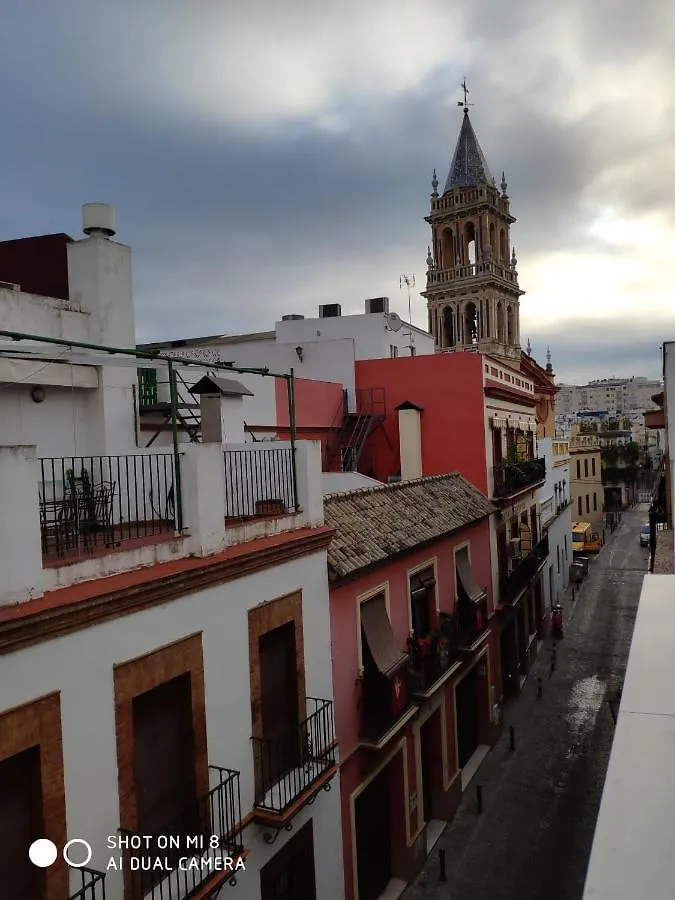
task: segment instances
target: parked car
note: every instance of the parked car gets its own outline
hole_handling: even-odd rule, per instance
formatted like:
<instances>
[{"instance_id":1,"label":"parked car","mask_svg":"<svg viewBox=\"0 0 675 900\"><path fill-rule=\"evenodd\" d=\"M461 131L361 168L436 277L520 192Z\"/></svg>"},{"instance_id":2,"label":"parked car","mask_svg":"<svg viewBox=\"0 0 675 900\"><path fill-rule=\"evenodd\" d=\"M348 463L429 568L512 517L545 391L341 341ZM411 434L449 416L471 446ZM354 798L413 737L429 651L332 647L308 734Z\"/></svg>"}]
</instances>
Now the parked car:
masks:
<instances>
[{"instance_id":1,"label":"parked car","mask_svg":"<svg viewBox=\"0 0 675 900\"><path fill-rule=\"evenodd\" d=\"M639 539L641 547L648 547L650 544L650 527L649 523L646 523L641 527Z\"/></svg>"}]
</instances>

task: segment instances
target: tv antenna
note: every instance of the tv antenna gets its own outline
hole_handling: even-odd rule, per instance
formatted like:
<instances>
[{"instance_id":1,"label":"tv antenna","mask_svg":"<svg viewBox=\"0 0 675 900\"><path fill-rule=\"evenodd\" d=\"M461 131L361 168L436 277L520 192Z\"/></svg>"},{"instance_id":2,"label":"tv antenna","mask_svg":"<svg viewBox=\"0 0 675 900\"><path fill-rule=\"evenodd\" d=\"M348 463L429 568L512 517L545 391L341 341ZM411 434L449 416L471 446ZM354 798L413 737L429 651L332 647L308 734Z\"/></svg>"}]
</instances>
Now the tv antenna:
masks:
<instances>
[{"instance_id":1,"label":"tv antenna","mask_svg":"<svg viewBox=\"0 0 675 900\"><path fill-rule=\"evenodd\" d=\"M415 278L414 274L404 274L400 276L400 286L401 290L405 286L407 290L408 304L409 320L410 330L409 334L410 340L409 348L413 356L414 340L414 335L412 327L411 302L411 288L415 288Z\"/></svg>"}]
</instances>

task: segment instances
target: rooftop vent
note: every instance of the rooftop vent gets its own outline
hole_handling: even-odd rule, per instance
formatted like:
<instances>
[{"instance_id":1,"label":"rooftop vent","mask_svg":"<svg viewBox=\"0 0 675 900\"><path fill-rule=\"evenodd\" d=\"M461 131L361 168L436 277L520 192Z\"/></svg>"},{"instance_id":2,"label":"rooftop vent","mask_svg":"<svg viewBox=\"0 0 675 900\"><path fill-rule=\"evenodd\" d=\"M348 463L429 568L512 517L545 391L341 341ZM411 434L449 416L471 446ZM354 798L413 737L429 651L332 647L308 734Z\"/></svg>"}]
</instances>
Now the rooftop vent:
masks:
<instances>
[{"instance_id":1,"label":"rooftop vent","mask_svg":"<svg viewBox=\"0 0 675 900\"><path fill-rule=\"evenodd\" d=\"M115 212L114 208L106 204L95 203L85 204L82 208L83 232L88 236L102 236L108 238L114 236L116 232L115 225Z\"/></svg>"},{"instance_id":2,"label":"rooftop vent","mask_svg":"<svg viewBox=\"0 0 675 900\"><path fill-rule=\"evenodd\" d=\"M341 305L336 303L335 304L319 305L319 318L340 317L341 315Z\"/></svg>"},{"instance_id":3,"label":"rooftop vent","mask_svg":"<svg viewBox=\"0 0 675 900\"><path fill-rule=\"evenodd\" d=\"M304 315L296 314L287 314L282 316L282 321L297 321L304 320Z\"/></svg>"},{"instance_id":4,"label":"rooftop vent","mask_svg":"<svg viewBox=\"0 0 675 900\"><path fill-rule=\"evenodd\" d=\"M379 314L389 314L389 297L378 297L376 298L370 298L365 300L365 312L369 314L381 313Z\"/></svg>"}]
</instances>

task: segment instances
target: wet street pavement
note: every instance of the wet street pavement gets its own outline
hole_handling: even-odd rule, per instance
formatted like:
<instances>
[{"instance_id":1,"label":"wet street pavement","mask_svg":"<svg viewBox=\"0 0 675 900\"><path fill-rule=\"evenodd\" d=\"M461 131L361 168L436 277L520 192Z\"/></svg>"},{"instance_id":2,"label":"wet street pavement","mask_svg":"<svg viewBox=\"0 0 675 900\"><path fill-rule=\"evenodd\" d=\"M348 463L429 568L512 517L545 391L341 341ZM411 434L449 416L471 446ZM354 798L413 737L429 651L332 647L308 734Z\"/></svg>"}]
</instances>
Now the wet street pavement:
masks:
<instances>
[{"instance_id":1,"label":"wet street pavement","mask_svg":"<svg viewBox=\"0 0 675 900\"><path fill-rule=\"evenodd\" d=\"M613 737L614 723L609 701L614 699L623 682L642 581L648 565L648 549L639 547L639 528L647 519L647 505L623 514L623 520L593 563L576 600L564 598L565 636L557 645L556 671L551 673L552 640L546 641L518 700L506 710L504 733L467 790L462 805L434 849L417 881L404 892L403 900L486 900L581 900L597 814ZM447 883L439 883L439 848L446 851ZM483 813L477 813L476 784L482 787ZM510 751L509 726L514 728L516 750ZM543 695L538 699L537 680L542 679Z\"/></svg>"}]
</instances>

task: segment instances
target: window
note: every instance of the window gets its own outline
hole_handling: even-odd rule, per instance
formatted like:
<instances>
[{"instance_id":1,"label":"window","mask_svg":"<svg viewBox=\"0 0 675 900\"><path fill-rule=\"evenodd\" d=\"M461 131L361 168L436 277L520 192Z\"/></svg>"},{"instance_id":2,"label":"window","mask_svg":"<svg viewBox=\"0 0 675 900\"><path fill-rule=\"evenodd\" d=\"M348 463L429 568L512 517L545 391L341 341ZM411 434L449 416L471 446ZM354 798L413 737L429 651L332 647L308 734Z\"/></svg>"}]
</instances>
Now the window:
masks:
<instances>
[{"instance_id":1,"label":"window","mask_svg":"<svg viewBox=\"0 0 675 900\"><path fill-rule=\"evenodd\" d=\"M580 517L583 513L582 503L582 499L580 496L578 499L578 514Z\"/></svg>"},{"instance_id":2,"label":"window","mask_svg":"<svg viewBox=\"0 0 675 900\"><path fill-rule=\"evenodd\" d=\"M592 475L595 476L596 474L596 461L594 456L591 461L592 465Z\"/></svg>"},{"instance_id":3,"label":"window","mask_svg":"<svg viewBox=\"0 0 675 900\"><path fill-rule=\"evenodd\" d=\"M594 511L597 511L597 495L594 491L593 496L593 507Z\"/></svg>"},{"instance_id":4,"label":"window","mask_svg":"<svg viewBox=\"0 0 675 900\"><path fill-rule=\"evenodd\" d=\"M390 345L390 354L391 358L397 358L399 354L398 352L399 348L395 345Z\"/></svg>"},{"instance_id":5,"label":"window","mask_svg":"<svg viewBox=\"0 0 675 900\"><path fill-rule=\"evenodd\" d=\"M586 511L587 513L590 512L590 504L589 495L586 495Z\"/></svg>"},{"instance_id":6,"label":"window","mask_svg":"<svg viewBox=\"0 0 675 900\"><path fill-rule=\"evenodd\" d=\"M45 884L45 870L34 866L28 858L27 849L33 841L44 836L41 790L40 747L35 746L0 762L0 872L3 885L12 885L12 896L24 900L44 896Z\"/></svg>"},{"instance_id":7,"label":"window","mask_svg":"<svg viewBox=\"0 0 675 900\"><path fill-rule=\"evenodd\" d=\"M568 558L568 556L567 535L565 535L564 538L564 555L566 562Z\"/></svg>"},{"instance_id":8,"label":"window","mask_svg":"<svg viewBox=\"0 0 675 900\"><path fill-rule=\"evenodd\" d=\"M409 582L410 598L410 613L411 629L417 639L425 639L433 629L435 624L435 581L433 568L430 567L419 573L412 575Z\"/></svg>"},{"instance_id":9,"label":"window","mask_svg":"<svg viewBox=\"0 0 675 900\"><path fill-rule=\"evenodd\" d=\"M577 460L576 464L577 474L577 479L580 479L581 475L580 460Z\"/></svg>"},{"instance_id":10,"label":"window","mask_svg":"<svg viewBox=\"0 0 675 900\"><path fill-rule=\"evenodd\" d=\"M584 478L588 478L589 475L588 458L584 458Z\"/></svg>"},{"instance_id":11,"label":"window","mask_svg":"<svg viewBox=\"0 0 675 900\"><path fill-rule=\"evenodd\" d=\"M560 546L558 545L556 546L557 556L557 570L558 576L560 573Z\"/></svg>"}]
</instances>

